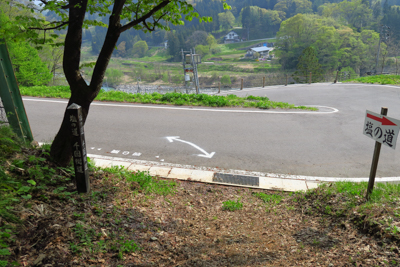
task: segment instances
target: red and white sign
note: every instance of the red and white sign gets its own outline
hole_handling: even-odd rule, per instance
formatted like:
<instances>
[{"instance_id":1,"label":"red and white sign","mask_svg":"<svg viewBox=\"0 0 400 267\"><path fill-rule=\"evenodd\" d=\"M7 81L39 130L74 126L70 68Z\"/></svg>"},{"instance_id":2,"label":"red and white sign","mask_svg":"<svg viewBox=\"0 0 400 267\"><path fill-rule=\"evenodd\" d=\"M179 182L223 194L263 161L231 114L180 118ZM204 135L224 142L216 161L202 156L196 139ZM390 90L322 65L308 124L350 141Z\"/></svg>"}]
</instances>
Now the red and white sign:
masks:
<instances>
[{"instance_id":1,"label":"red and white sign","mask_svg":"<svg viewBox=\"0 0 400 267\"><path fill-rule=\"evenodd\" d=\"M364 123L363 134L369 137L382 144L395 149L396 145L397 137L399 133L400 125L400 120L392 118L376 113L367 110L365 119Z\"/></svg>"}]
</instances>

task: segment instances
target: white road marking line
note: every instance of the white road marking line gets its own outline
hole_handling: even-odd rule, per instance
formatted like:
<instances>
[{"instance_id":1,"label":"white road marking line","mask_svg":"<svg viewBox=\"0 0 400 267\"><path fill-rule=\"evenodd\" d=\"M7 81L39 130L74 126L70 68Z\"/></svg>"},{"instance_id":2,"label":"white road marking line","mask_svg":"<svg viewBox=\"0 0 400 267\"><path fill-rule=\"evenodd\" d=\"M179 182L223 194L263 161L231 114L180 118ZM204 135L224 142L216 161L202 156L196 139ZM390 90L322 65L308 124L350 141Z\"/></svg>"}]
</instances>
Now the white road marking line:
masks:
<instances>
[{"instance_id":1,"label":"white road marking line","mask_svg":"<svg viewBox=\"0 0 400 267\"><path fill-rule=\"evenodd\" d=\"M196 145L190 142L179 139L181 137L177 136L169 136L171 137L166 137L169 142L177 141L188 144L192 146L202 152L204 154L197 154L197 156L208 158L212 158L214 156L215 152L208 153L203 149Z\"/></svg>"},{"instance_id":2,"label":"white road marking line","mask_svg":"<svg viewBox=\"0 0 400 267\"><path fill-rule=\"evenodd\" d=\"M315 107L323 107L332 110L330 111L323 112L319 111L273 111L267 110L269 111L261 110L231 110L215 108L216 109L201 108L177 107L159 106L155 106L151 105L147 106L138 105L133 103L131 104L114 104L94 102L90 105L95 106L111 106L115 107L136 108L162 109L175 110L187 110L194 111L217 112L240 113L260 113L283 114L329 114L338 112L337 108L322 106L312 106ZM58 103L68 103L68 101L58 100L36 99L24 98L22 99L25 101L43 102Z\"/></svg>"}]
</instances>

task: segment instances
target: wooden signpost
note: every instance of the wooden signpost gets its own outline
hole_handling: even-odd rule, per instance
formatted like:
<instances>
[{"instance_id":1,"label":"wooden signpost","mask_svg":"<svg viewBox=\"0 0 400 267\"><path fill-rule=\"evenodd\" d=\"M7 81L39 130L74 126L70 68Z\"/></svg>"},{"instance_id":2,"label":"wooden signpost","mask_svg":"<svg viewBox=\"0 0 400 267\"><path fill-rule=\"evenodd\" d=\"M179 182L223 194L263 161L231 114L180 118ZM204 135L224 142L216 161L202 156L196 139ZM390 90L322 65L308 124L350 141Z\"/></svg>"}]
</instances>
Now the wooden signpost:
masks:
<instances>
[{"instance_id":1,"label":"wooden signpost","mask_svg":"<svg viewBox=\"0 0 400 267\"><path fill-rule=\"evenodd\" d=\"M75 172L75 181L78 193L88 193L90 190L90 185L88 169L87 162L87 157L85 140L82 115L81 106L74 103L67 108L69 121L70 121L71 137L71 143L73 155L73 160Z\"/></svg>"},{"instance_id":2,"label":"wooden signpost","mask_svg":"<svg viewBox=\"0 0 400 267\"><path fill-rule=\"evenodd\" d=\"M366 198L368 201L373 190L377 168L380 154L381 145L383 144L395 150L397 137L399 132L400 124L400 120L392 118L386 116L388 111L387 107L381 107L381 115L367 110L365 119L364 123L363 134L375 140L376 141L370 173Z\"/></svg>"}]
</instances>

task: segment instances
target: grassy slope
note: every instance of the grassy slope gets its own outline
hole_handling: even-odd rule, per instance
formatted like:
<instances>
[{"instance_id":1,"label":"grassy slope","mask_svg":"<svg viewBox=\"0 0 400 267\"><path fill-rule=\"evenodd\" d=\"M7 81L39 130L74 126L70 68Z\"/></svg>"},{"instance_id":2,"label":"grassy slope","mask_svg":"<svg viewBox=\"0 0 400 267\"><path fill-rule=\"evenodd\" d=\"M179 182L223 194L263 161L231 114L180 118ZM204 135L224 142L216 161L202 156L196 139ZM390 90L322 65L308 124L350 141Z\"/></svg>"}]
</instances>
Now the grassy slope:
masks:
<instances>
[{"instance_id":1,"label":"grassy slope","mask_svg":"<svg viewBox=\"0 0 400 267\"><path fill-rule=\"evenodd\" d=\"M337 266L397 266L400 262L399 252L400 210L398 203L400 192L399 185L377 185L369 203L364 200L367 184L341 183L327 185L306 192L288 193L159 179L142 172L133 173L120 168L98 169L90 166L91 193L78 195L74 190L72 167L60 168L50 162L47 148L34 148L21 144L8 128L0 127L1 162L0 172L0 267L12 262L26 266L62 265L87 266L147 266L151 264L158 266L312 266L316 263L327 267L332 262Z\"/></svg>"},{"instance_id":2,"label":"grassy slope","mask_svg":"<svg viewBox=\"0 0 400 267\"><path fill-rule=\"evenodd\" d=\"M377 75L375 76L370 76L357 78L344 81L342 82L357 82L362 83L381 84L387 84L400 85L400 75Z\"/></svg>"},{"instance_id":3,"label":"grassy slope","mask_svg":"<svg viewBox=\"0 0 400 267\"><path fill-rule=\"evenodd\" d=\"M167 93L163 95L158 93L146 94L132 94L119 91L101 91L95 100L104 101L109 101L152 104L167 104L193 106L227 107L248 107L266 109L273 108L317 110L316 108L311 108L303 106L296 106L288 103L271 101L266 97L256 97L252 96L244 97L238 97L234 95L221 96L201 94L197 95L195 94ZM70 96L70 91L68 86L56 86L52 87L42 86L37 86L33 87L21 87L20 90L22 95L42 97L69 98Z\"/></svg>"}]
</instances>

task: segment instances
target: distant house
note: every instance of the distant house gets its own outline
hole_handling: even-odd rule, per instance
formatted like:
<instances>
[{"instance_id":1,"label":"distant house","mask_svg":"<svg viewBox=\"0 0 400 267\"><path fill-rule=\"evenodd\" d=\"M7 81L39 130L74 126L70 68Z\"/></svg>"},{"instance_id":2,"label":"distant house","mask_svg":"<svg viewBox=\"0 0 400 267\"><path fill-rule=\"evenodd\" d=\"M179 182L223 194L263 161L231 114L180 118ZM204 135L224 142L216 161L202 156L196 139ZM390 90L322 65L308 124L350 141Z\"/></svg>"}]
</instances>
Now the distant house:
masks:
<instances>
[{"instance_id":1,"label":"distant house","mask_svg":"<svg viewBox=\"0 0 400 267\"><path fill-rule=\"evenodd\" d=\"M248 49L246 54L245 57L254 57L254 54L257 53L261 56L258 57L262 58L266 58L270 56L269 54L273 49L273 47L262 46L260 47L255 47Z\"/></svg>"},{"instance_id":2,"label":"distant house","mask_svg":"<svg viewBox=\"0 0 400 267\"><path fill-rule=\"evenodd\" d=\"M232 43L239 42L242 40L238 37L240 36L236 33L237 32L231 31L226 35L224 37L224 41L225 45L227 43Z\"/></svg>"}]
</instances>

